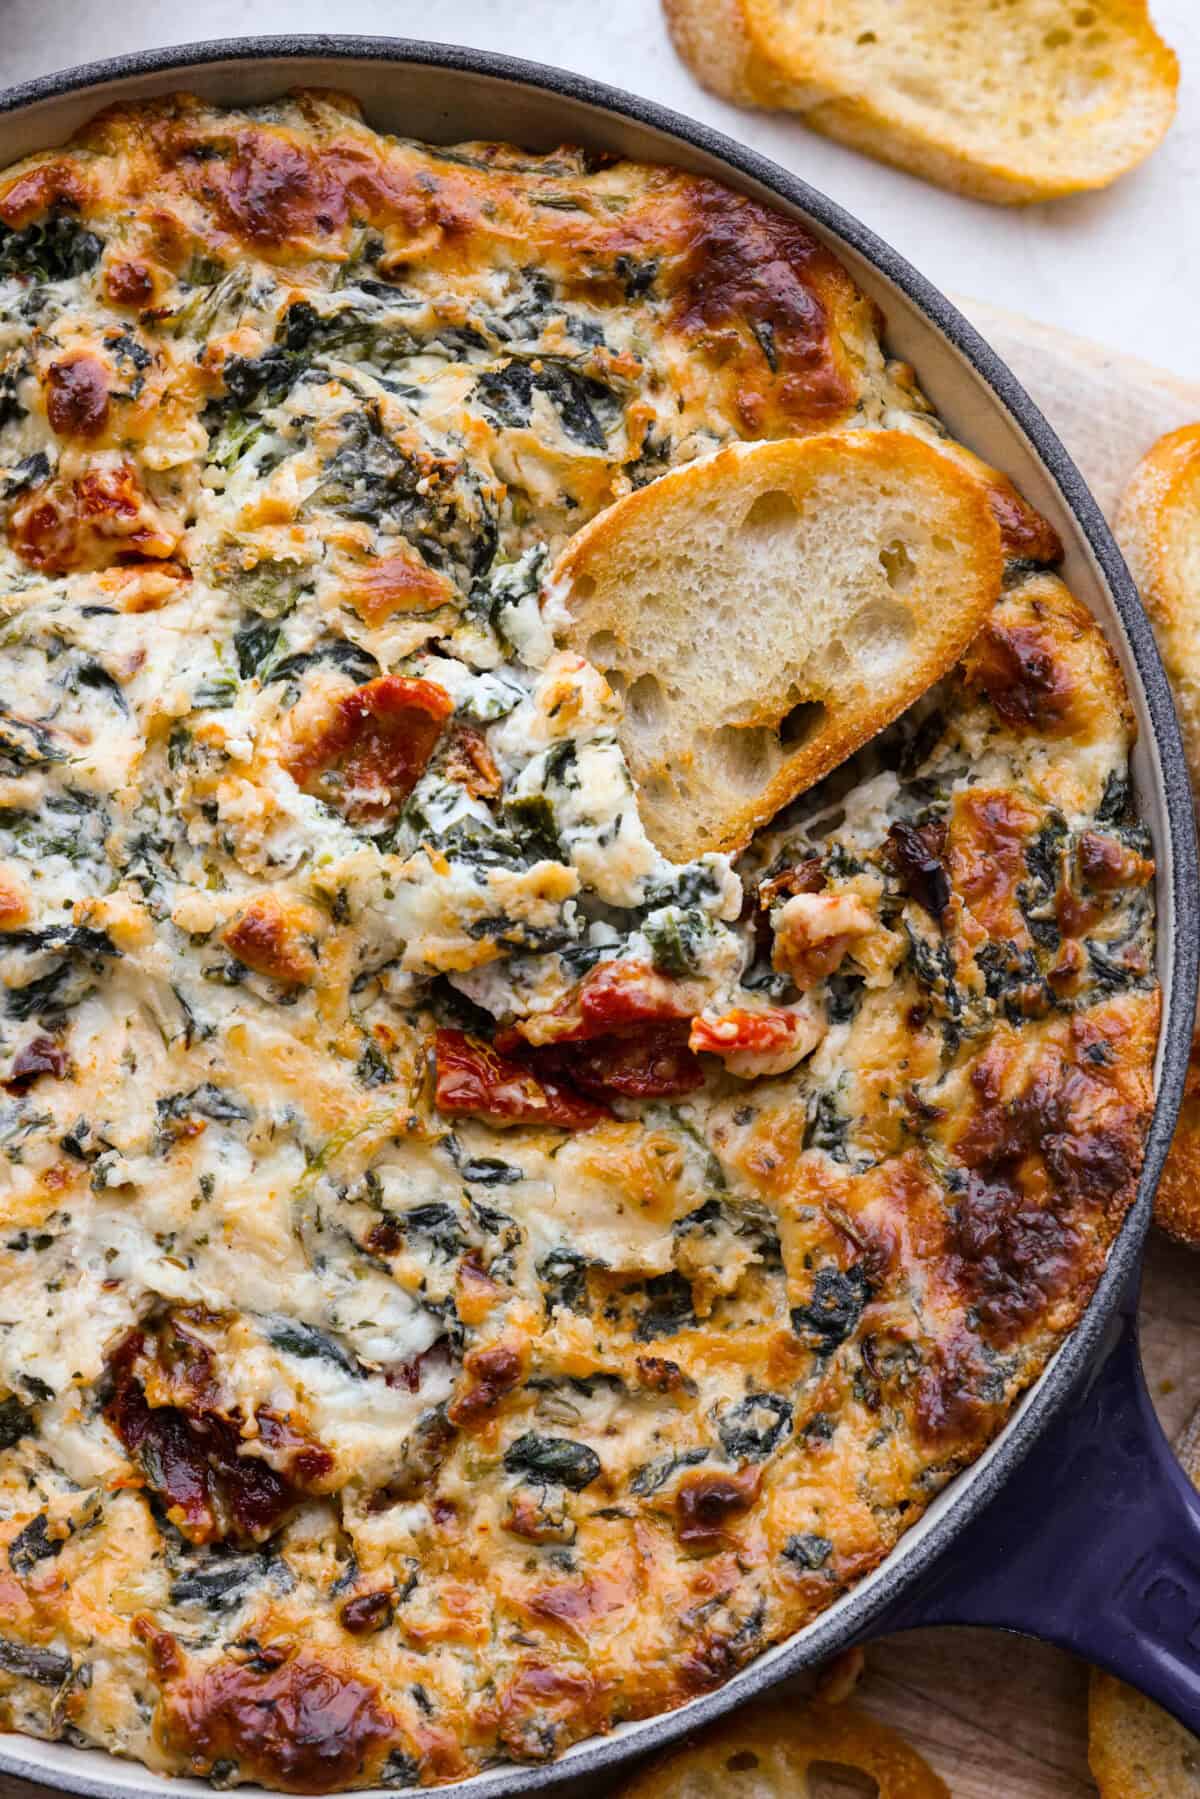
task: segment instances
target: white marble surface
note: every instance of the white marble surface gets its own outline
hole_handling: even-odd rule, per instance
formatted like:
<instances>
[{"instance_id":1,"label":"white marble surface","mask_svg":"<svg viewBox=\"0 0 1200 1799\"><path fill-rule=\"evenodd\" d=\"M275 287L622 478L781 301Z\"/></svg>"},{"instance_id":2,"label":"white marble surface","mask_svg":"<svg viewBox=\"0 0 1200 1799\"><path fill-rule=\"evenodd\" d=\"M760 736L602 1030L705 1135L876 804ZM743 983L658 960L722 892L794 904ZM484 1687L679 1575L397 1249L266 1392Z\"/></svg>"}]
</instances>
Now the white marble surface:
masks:
<instances>
[{"instance_id":1,"label":"white marble surface","mask_svg":"<svg viewBox=\"0 0 1200 1799\"><path fill-rule=\"evenodd\" d=\"M1180 374L1200 378L1200 7L1197 0L1151 0L1157 23L1184 65L1179 116L1164 145L1148 163L1106 192L1015 212L960 199L823 141L789 118L739 111L705 94L676 59L663 28L659 0L349 0L134 0L109 0L0 0L0 86L114 53L220 36L329 30L428 37L504 51L564 66L649 96L711 123L789 166L863 218L941 286L1011 308L1156 361Z\"/></svg>"}]
</instances>

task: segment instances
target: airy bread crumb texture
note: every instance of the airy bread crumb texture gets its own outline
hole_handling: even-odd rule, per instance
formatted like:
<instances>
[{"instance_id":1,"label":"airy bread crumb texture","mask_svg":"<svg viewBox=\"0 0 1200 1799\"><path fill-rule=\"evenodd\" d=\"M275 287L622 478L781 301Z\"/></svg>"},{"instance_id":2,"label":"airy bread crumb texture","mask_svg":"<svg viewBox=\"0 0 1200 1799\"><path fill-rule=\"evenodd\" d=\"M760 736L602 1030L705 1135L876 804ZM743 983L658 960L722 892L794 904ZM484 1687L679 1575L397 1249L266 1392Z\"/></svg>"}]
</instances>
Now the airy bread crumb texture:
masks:
<instances>
[{"instance_id":1,"label":"airy bread crumb texture","mask_svg":"<svg viewBox=\"0 0 1200 1799\"><path fill-rule=\"evenodd\" d=\"M673 472L612 506L572 539L556 566L553 583L568 611L567 644L598 665L625 699L622 745L637 783L645 826L662 851L677 859L741 845L762 822L897 716L954 664L998 596L1004 567L1000 538L983 485L945 454L906 432L839 433L732 448Z\"/></svg>"},{"instance_id":2,"label":"airy bread crumb texture","mask_svg":"<svg viewBox=\"0 0 1200 1799\"><path fill-rule=\"evenodd\" d=\"M735 103L794 109L815 130L956 191L999 203L1032 202L1107 185L1142 161L1160 142L1174 116L1179 75L1177 58L1155 29L1144 0L854 0L664 0L667 19L677 49L705 85Z\"/></svg>"}]
</instances>

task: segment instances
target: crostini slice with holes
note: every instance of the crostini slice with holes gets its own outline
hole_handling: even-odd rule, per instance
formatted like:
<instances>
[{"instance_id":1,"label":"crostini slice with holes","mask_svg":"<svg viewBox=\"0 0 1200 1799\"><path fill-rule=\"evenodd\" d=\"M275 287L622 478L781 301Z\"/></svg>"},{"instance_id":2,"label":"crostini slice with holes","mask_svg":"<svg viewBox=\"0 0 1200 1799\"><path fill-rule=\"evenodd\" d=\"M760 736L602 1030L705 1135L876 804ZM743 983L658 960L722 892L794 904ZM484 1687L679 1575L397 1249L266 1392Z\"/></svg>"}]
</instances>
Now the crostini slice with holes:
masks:
<instances>
[{"instance_id":1,"label":"crostini slice with holes","mask_svg":"<svg viewBox=\"0 0 1200 1799\"><path fill-rule=\"evenodd\" d=\"M738 104L790 109L814 130L956 191L998 203L1028 203L1107 185L1143 160L1160 142L1175 114L1179 61L1155 30L1146 0L1094 0L1074 7L1057 0L1005 0L1004 5L968 0L800 0L663 0L675 48L707 87Z\"/></svg>"},{"instance_id":2,"label":"crostini slice with holes","mask_svg":"<svg viewBox=\"0 0 1200 1799\"><path fill-rule=\"evenodd\" d=\"M1002 542L984 484L934 446L904 431L862 431L728 447L623 498L584 527L563 550L551 577L548 611L561 641L593 661L625 699L621 742L636 783L645 827L660 849L676 860L743 845L758 826L884 727L955 664L1001 592Z\"/></svg>"},{"instance_id":3,"label":"crostini slice with holes","mask_svg":"<svg viewBox=\"0 0 1200 1799\"><path fill-rule=\"evenodd\" d=\"M897 1733L854 1704L807 1703L794 1696L786 1700L767 1700L752 1704L642 1768L616 1799L802 1799L813 1791L809 1781L820 1769L845 1770L848 1776L864 1775L880 1799L950 1799L949 1789L918 1752Z\"/></svg>"}]
</instances>

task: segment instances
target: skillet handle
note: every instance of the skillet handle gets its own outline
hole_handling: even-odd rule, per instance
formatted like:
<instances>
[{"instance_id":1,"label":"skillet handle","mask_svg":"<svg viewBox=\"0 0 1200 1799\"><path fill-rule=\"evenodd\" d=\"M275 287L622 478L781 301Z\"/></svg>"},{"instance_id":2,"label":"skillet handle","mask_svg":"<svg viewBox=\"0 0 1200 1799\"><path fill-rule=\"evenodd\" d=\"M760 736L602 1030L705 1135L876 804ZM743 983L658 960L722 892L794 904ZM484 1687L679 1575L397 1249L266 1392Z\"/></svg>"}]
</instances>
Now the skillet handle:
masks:
<instances>
[{"instance_id":1,"label":"skillet handle","mask_svg":"<svg viewBox=\"0 0 1200 1799\"><path fill-rule=\"evenodd\" d=\"M872 1635L927 1625L982 1625L1009 1629L1048 1640L1112 1671L1154 1699L1194 1731L1200 1732L1200 1496L1182 1471L1156 1418L1141 1368L1134 1318L1128 1316L1086 1393L1060 1414L1005 1486L921 1583L873 1628Z\"/></svg>"}]
</instances>

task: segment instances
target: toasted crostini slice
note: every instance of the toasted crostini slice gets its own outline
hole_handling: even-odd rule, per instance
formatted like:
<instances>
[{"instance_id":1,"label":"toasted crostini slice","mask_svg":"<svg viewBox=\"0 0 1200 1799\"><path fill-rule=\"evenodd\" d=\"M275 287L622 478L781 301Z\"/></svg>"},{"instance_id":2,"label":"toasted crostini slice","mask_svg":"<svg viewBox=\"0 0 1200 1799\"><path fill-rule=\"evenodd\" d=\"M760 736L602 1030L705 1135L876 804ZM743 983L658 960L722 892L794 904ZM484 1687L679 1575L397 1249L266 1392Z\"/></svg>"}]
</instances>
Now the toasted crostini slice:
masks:
<instances>
[{"instance_id":1,"label":"toasted crostini slice","mask_svg":"<svg viewBox=\"0 0 1200 1799\"><path fill-rule=\"evenodd\" d=\"M575 535L560 557L551 579L552 611L566 644L592 660L625 697L621 742L636 782L645 826L661 850L678 860L743 844L757 827L896 717L955 663L1001 591L1003 558L1000 534L985 486L949 456L905 431L840 432L730 448L673 472L617 502Z\"/></svg>"},{"instance_id":2,"label":"toasted crostini slice","mask_svg":"<svg viewBox=\"0 0 1200 1799\"><path fill-rule=\"evenodd\" d=\"M816 1769L844 1769L867 1778L878 1789L879 1799L949 1799L949 1790L920 1754L897 1733L853 1704L798 1703L793 1699L766 1701L743 1708L684 1747L649 1764L622 1791L618 1799L726 1799L797 1799L810 1792L810 1776Z\"/></svg>"},{"instance_id":3,"label":"toasted crostini slice","mask_svg":"<svg viewBox=\"0 0 1200 1799\"><path fill-rule=\"evenodd\" d=\"M1174 115L1179 76L1177 59L1153 27L1146 0L1094 0L1085 8L1066 8L1054 0L1010 0L1007 5L982 7L973 0L846 0L835 8L819 0L664 0L670 30L680 53L707 87L739 103L792 109L813 129L953 190L998 203L1031 202L1107 185L1141 161L1160 142Z\"/></svg>"}]
</instances>

